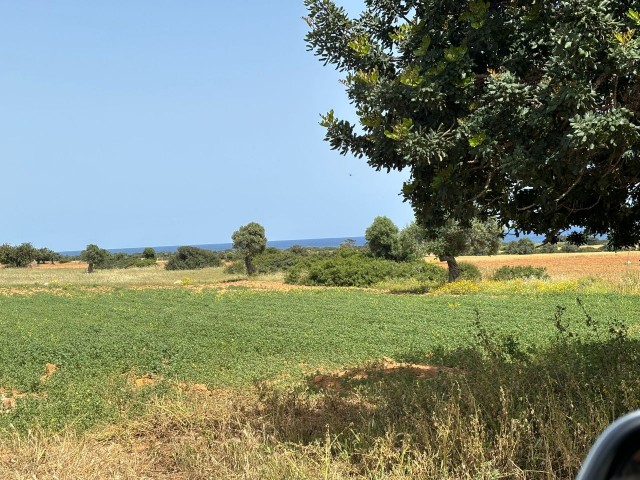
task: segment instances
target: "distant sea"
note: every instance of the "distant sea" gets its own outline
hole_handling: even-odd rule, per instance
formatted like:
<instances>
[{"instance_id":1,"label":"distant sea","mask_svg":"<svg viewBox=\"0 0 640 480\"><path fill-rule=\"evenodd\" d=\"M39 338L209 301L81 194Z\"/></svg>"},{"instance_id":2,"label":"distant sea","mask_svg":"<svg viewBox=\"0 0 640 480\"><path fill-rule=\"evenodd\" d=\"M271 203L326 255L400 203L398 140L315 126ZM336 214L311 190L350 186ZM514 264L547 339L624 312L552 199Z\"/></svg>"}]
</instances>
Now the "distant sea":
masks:
<instances>
[{"instance_id":1,"label":"distant sea","mask_svg":"<svg viewBox=\"0 0 640 480\"><path fill-rule=\"evenodd\" d=\"M348 240L353 240L356 246L362 246L366 244L365 237L362 236L358 237L344 237L313 239L283 240L268 241L266 245L280 249L287 249L295 245L306 247L315 247L319 248L326 247L337 247ZM221 243L217 244L209 244L189 245L209 250L220 251L228 250L232 248L232 243ZM130 254L141 253L145 247L133 247L127 248L106 249L112 253L125 253ZM176 245L172 246L156 246L152 247L157 252L175 252L179 246ZM545 237L531 234L529 235L522 235L518 238L526 237L537 243L542 242ZM513 241L519 239L513 234L507 234L502 241L507 242ZM70 256L76 256L80 254L80 251L64 251L59 253Z\"/></svg>"},{"instance_id":2,"label":"distant sea","mask_svg":"<svg viewBox=\"0 0 640 480\"><path fill-rule=\"evenodd\" d=\"M356 246L362 246L366 244L365 237L338 237L336 238L308 239L290 240L282 240L268 241L266 246L282 249L286 249L296 245L304 247L337 247L348 240L353 240ZM220 243L218 244L209 244L189 245L196 247L209 250L220 251L227 250L232 248L232 243ZM112 253L125 253L130 254L141 253L145 247L134 247L130 248L106 249ZM175 252L179 246L153 246L155 252ZM70 256L80 255L80 251L64 251L59 253Z\"/></svg>"}]
</instances>

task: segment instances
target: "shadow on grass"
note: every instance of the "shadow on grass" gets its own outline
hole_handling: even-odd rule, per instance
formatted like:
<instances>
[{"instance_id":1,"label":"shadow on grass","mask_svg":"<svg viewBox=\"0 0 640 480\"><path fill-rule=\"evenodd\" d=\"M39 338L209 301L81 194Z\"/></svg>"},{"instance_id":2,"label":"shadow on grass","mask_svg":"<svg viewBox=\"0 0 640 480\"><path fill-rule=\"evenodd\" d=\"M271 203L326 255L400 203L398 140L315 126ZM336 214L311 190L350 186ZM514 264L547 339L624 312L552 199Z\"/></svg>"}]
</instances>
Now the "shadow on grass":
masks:
<instances>
[{"instance_id":1,"label":"shadow on grass","mask_svg":"<svg viewBox=\"0 0 640 480\"><path fill-rule=\"evenodd\" d=\"M330 441L332 452L348 459L364 471L369 471L372 462L379 466L380 454L390 469L410 459L431 465L424 472L464 478L471 472L477 476L505 475L515 478L530 478L526 472L541 478L568 478L574 476L592 443L606 426L617 417L640 407L640 341L628 337L626 327L620 324L596 325L587 333L573 334L558 321L558 336L548 347L524 348L512 337L501 337L489 333L477 322L477 344L454 351L434 351L430 356L431 367L394 362L391 369L389 358L371 366L328 375L311 375L304 386L288 390L265 387L261 388L262 420L267 419L271 435L283 442L309 445Z\"/></svg>"}]
</instances>

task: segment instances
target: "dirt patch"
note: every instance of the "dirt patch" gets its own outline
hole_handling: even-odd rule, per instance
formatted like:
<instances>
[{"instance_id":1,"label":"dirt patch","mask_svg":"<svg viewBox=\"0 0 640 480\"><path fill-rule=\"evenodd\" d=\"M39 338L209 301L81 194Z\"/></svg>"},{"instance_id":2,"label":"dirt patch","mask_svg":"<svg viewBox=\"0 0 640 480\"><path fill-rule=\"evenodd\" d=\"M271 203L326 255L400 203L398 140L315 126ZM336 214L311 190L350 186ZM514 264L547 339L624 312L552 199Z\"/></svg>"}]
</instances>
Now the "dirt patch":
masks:
<instances>
[{"instance_id":1,"label":"dirt patch","mask_svg":"<svg viewBox=\"0 0 640 480\"><path fill-rule=\"evenodd\" d=\"M433 378L441 374L448 374L461 373L460 370L448 367L437 366L421 364L398 362L390 358L385 358L378 364L370 367L358 368L327 374L321 374L314 376L310 383L314 387L326 390L346 391L349 382L355 380L364 380L378 378L385 376L397 374L408 374L420 379Z\"/></svg>"},{"instance_id":2,"label":"dirt patch","mask_svg":"<svg viewBox=\"0 0 640 480\"><path fill-rule=\"evenodd\" d=\"M143 388L149 386L154 386L163 381L165 379L161 375L151 374L146 374L139 377L135 377L131 379L132 383L138 389Z\"/></svg>"},{"instance_id":3,"label":"dirt patch","mask_svg":"<svg viewBox=\"0 0 640 480\"><path fill-rule=\"evenodd\" d=\"M58 370L58 366L54 364L50 363L46 363L45 368L45 372L40 378L40 382L45 382L49 380Z\"/></svg>"},{"instance_id":4,"label":"dirt patch","mask_svg":"<svg viewBox=\"0 0 640 480\"><path fill-rule=\"evenodd\" d=\"M20 399L31 398L42 398L47 396L43 394L27 393L22 393L15 389L8 389L0 388L0 414L5 414L10 412L17 408L18 403Z\"/></svg>"},{"instance_id":5,"label":"dirt patch","mask_svg":"<svg viewBox=\"0 0 640 480\"><path fill-rule=\"evenodd\" d=\"M71 293L68 291L61 288L49 287L27 287L25 288L13 287L11 288L0 288L0 296L31 296L40 293L46 293L57 296L61 296L70 297Z\"/></svg>"},{"instance_id":6,"label":"dirt patch","mask_svg":"<svg viewBox=\"0 0 640 480\"><path fill-rule=\"evenodd\" d=\"M204 384L197 383L193 384L181 382L177 384L178 389L184 392L198 395L202 395L209 396L213 395L213 391L211 390Z\"/></svg>"}]
</instances>

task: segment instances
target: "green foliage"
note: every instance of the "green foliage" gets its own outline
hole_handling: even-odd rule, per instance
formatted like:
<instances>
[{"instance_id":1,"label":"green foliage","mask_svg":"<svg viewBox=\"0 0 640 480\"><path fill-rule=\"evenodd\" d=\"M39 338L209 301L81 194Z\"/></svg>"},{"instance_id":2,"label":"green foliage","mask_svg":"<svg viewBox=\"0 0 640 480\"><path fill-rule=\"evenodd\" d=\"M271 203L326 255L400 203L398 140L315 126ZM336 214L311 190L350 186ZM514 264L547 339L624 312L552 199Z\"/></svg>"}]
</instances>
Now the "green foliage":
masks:
<instances>
[{"instance_id":1,"label":"green foliage","mask_svg":"<svg viewBox=\"0 0 640 480\"><path fill-rule=\"evenodd\" d=\"M521 266L503 266L494 271L493 280L500 281L506 281L520 278L525 279L545 279L549 278L545 267Z\"/></svg>"},{"instance_id":2,"label":"green foliage","mask_svg":"<svg viewBox=\"0 0 640 480\"><path fill-rule=\"evenodd\" d=\"M4 264L11 267L22 268L29 266L36 256L36 249L29 243L25 243L15 246L4 244L0 246L0 264Z\"/></svg>"},{"instance_id":3,"label":"green foliage","mask_svg":"<svg viewBox=\"0 0 640 480\"><path fill-rule=\"evenodd\" d=\"M176 254L169 259L165 266L165 270L189 270L200 269L210 267L218 267L221 263L220 255L216 252L191 246L182 246L177 249Z\"/></svg>"},{"instance_id":4,"label":"green foliage","mask_svg":"<svg viewBox=\"0 0 640 480\"><path fill-rule=\"evenodd\" d=\"M372 223L365 231L365 238L370 251L374 257L389 259L395 259L394 253L397 248L398 236L399 230L392 220L384 216L377 216Z\"/></svg>"},{"instance_id":5,"label":"green foliage","mask_svg":"<svg viewBox=\"0 0 640 480\"><path fill-rule=\"evenodd\" d=\"M392 254L395 260L403 262L410 262L418 260L426 254L424 245L425 239L424 231L414 222L412 222L398 233Z\"/></svg>"},{"instance_id":6,"label":"green foliage","mask_svg":"<svg viewBox=\"0 0 640 480\"><path fill-rule=\"evenodd\" d=\"M490 219L486 221L482 221L478 219L472 219L470 228L467 233L468 238L467 242L467 246L464 253L465 255L484 256L497 255L503 235L503 231L498 222L494 219Z\"/></svg>"},{"instance_id":7,"label":"green foliage","mask_svg":"<svg viewBox=\"0 0 640 480\"><path fill-rule=\"evenodd\" d=\"M535 247L535 252L533 253L558 253L559 251L559 245L557 244L550 243L546 243Z\"/></svg>"},{"instance_id":8,"label":"green foliage","mask_svg":"<svg viewBox=\"0 0 640 480\"><path fill-rule=\"evenodd\" d=\"M428 281L436 283L444 282L446 276L444 271L441 267L420 261L399 263L394 261L371 257L357 250L342 250L330 256L313 256L291 268L285 278L286 283L323 286L345 286L368 287L383 281L394 279L414 278L421 281Z\"/></svg>"},{"instance_id":9,"label":"green foliage","mask_svg":"<svg viewBox=\"0 0 640 480\"><path fill-rule=\"evenodd\" d=\"M84 250L80 254L80 259L85 262L89 264L88 272L92 272L94 268L105 268L111 257L111 253L106 250L101 248L94 244L88 244Z\"/></svg>"},{"instance_id":10,"label":"green foliage","mask_svg":"<svg viewBox=\"0 0 640 480\"><path fill-rule=\"evenodd\" d=\"M533 241L526 237L515 241L507 242L504 246L503 253L508 254L516 255L520 255L533 254L535 251L535 245Z\"/></svg>"},{"instance_id":11,"label":"green foliage","mask_svg":"<svg viewBox=\"0 0 640 480\"><path fill-rule=\"evenodd\" d=\"M49 262L53 263L61 259L61 255L47 248L39 248L34 250L34 260L39 264Z\"/></svg>"},{"instance_id":12,"label":"green foliage","mask_svg":"<svg viewBox=\"0 0 640 480\"><path fill-rule=\"evenodd\" d=\"M308 256L309 252L305 249L299 246L294 246L286 250L282 250L272 247L266 247L264 251L253 258L253 263L256 274L266 274L280 272L286 272L291 268L300 260ZM246 274L246 268L244 262L234 261L224 269L226 273L237 274Z\"/></svg>"},{"instance_id":13,"label":"green foliage","mask_svg":"<svg viewBox=\"0 0 640 480\"><path fill-rule=\"evenodd\" d=\"M640 88L640 38L636 32L639 23L636 0L565 0L536 2L517 0L509 2L420 0L365 2L365 12L353 19L331 0L305 0L310 29L306 37L307 46L325 63L345 73L344 83L348 99L354 106L360 125L337 118L332 110L322 121L331 148L363 158L376 170L409 170L412 174L401 191L414 208L417 222L429 231L445 227L450 220L468 226L473 218L495 216L503 226L553 237L572 227L584 227L594 234L606 234L615 248L640 244L640 189L637 182L640 157L640 104L637 93Z\"/></svg>"},{"instance_id":14,"label":"green foliage","mask_svg":"<svg viewBox=\"0 0 640 480\"><path fill-rule=\"evenodd\" d=\"M156 265L156 258L135 258L128 261L127 265L123 268L143 268L152 266Z\"/></svg>"},{"instance_id":15,"label":"green foliage","mask_svg":"<svg viewBox=\"0 0 640 480\"><path fill-rule=\"evenodd\" d=\"M256 273L252 260L258 254L263 252L266 247L267 240L264 228L259 224L255 222L250 223L241 227L232 234L233 248L237 250L244 258L246 270L250 276Z\"/></svg>"},{"instance_id":16,"label":"green foliage","mask_svg":"<svg viewBox=\"0 0 640 480\"><path fill-rule=\"evenodd\" d=\"M151 259L155 260L156 258L156 254L155 250L151 247L147 247L143 250L142 255L143 259Z\"/></svg>"},{"instance_id":17,"label":"green foliage","mask_svg":"<svg viewBox=\"0 0 640 480\"><path fill-rule=\"evenodd\" d=\"M479 269L474 265L470 263L464 262L460 262L458 266L460 274L460 279L463 280L478 281L482 279L482 275Z\"/></svg>"},{"instance_id":18,"label":"green foliage","mask_svg":"<svg viewBox=\"0 0 640 480\"><path fill-rule=\"evenodd\" d=\"M567 242L567 243L562 244L560 248L561 252L566 253L576 253L581 251L580 247L576 245Z\"/></svg>"}]
</instances>

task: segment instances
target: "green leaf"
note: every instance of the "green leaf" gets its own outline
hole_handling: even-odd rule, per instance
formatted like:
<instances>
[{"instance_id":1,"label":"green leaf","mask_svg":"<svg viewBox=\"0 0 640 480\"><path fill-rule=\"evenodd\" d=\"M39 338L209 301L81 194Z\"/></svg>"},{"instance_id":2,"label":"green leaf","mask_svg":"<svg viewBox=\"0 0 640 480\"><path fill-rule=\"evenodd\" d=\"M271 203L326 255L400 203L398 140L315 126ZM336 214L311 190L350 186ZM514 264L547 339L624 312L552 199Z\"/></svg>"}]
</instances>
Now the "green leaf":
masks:
<instances>
[{"instance_id":1,"label":"green leaf","mask_svg":"<svg viewBox=\"0 0 640 480\"><path fill-rule=\"evenodd\" d=\"M360 56L365 56L369 54L372 48L371 44L366 36L360 36L349 42L348 41L348 46L353 50Z\"/></svg>"},{"instance_id":2,"label":"green leaf","mask_svg":"<svg viewBox=\"0 0 640 480\"><path fill-rule=\"evenodd\" d=\"M408 118L403 118L399 124L392 126L392 131L385 130L384 135L393 140L399 141L404 139L409 133L413 127L413 123L412 119Z\"/></svg>"},{"instance_id":3,"label":"green leaf","mask_svg":"<svg viewBox=\"0 0 640 480\"><path fill-rule=\"evenodd\" d=\"M402 84L413 87L418 87L424 82L424 78L420 76L418 67L412 67L400 73L399 80Z\"/></svg>"},{"instance_id":4,"label":"green leaf","mask_svg":"<svg viewBox=\"0 0 640 480\"><path fill-rule=\"evenodd\" d=\"M473 148L475 148L483 144L486 139L486 134L483 132L479 132L481 133L476 134L470 138L469 139L469 145Z\"/></svg>"},{"instance_id":5,"label":"green leaf","mask_svg":"<svg viewBox=\"0 0 640 480\"><path fill-rule=\"evenodd\" d=\"M332 109L325 115L321 115L322 121L321 119L320 125L326 128L328 128L336 123L336 120L334 114L334 110Z\"/></svg>"},{"instance_id":6,"label":"green leaf","mask_svg":"<svg viewBox=\"0 0 640 480\"><path fill-rule=\"evenodd\" d=\"M431 36L427 35L422 39L421 44L418 48L413 51L414 55L418 57L423 56L426 54L429 48L431 41Z\"/></svg>"},{"instance_id":7,"label":"green leaf","mask_svg":"<svg viewBox=\"0 0 640 480\"><path fill-rule=\"evenodd\" d=\"M456 63L460 61L467 53L468 49L466 45L462 45L458 47L453 46L446 49L445 52L445 60L451 63Z\"/></svg>"}]
</instances>

